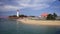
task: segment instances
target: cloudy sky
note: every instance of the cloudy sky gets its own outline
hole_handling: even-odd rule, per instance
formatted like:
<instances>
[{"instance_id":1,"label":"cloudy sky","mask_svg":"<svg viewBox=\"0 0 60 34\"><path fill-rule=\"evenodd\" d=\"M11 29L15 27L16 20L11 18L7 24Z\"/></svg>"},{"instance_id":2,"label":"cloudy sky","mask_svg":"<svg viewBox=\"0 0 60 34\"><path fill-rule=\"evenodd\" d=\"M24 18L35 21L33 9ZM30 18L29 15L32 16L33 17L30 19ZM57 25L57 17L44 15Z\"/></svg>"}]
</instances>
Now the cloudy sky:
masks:
<instances>
[{"instance_id":1,"label":"cloudy sky","mask_svg":"<svg viewBox=\"0 0 60 34\"><path fill-rule=\"evenodd\" d=\"M29 15L33 15L38 16L42 14L43 13L54 13L54 12L59 15L60 15L60 1L58 0L0 0L0 16L7 16L12 15L16 15L17 8L19 10L20 14Z\"/></svg>"}]
</instances>

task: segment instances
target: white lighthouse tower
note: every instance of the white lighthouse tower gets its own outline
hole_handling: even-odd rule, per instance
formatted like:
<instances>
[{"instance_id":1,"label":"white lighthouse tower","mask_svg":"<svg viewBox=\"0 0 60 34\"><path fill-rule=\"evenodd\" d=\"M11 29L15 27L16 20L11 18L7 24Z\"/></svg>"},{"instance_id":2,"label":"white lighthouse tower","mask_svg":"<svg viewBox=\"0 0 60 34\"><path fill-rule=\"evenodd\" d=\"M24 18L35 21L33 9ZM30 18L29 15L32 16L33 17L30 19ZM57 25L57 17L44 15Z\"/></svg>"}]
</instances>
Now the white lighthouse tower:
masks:
<instances>
[{"instance_id":1,"label":"white lighthouse tower","mask_svg":"<svg viewBox=\"0 0 60 34\"><path fill-rule=\"evenodd\" d=\"M17 17L19 17L19 10L17 10Z\"/></svg>"}]
</instances>

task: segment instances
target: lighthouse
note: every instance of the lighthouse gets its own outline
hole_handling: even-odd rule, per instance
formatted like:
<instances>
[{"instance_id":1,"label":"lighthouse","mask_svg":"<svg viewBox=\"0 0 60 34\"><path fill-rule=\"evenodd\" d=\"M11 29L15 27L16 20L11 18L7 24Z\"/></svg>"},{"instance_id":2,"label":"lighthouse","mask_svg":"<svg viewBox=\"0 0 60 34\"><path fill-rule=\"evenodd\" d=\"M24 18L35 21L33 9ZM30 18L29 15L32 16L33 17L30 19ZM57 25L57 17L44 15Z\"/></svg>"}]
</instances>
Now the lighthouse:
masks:
<instances>
[{"instance_id":1,"label":"lighthouse","mask_svg":"<svg viewBox=\"0 0 60 34\"><path fill-rule=\"evenodd\" d=\"M17 10L17 17L19 17L19 10Z\"/></svg>"}]
</instances>

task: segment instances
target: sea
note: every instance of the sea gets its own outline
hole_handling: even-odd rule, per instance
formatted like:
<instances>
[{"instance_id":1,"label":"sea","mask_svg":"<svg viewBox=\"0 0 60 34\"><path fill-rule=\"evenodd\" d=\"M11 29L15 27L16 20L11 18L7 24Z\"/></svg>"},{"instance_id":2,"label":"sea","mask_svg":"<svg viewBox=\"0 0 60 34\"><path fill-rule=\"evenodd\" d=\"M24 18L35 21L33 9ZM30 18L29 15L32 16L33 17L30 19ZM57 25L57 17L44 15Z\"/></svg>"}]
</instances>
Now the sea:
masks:
<instances>
[{"instance_id":1,"label":"sea","mask_svg":"<svg viewBox=\"0 0 60 34\"><path fill-rule=\"evenodd\" d=\"M0 34L60 34L60 26L49 26L37 25L33 25L25 24L21 22L16 20L17 19L12 19L4 18L0 18Z\"/></svg>"}]
</instances>

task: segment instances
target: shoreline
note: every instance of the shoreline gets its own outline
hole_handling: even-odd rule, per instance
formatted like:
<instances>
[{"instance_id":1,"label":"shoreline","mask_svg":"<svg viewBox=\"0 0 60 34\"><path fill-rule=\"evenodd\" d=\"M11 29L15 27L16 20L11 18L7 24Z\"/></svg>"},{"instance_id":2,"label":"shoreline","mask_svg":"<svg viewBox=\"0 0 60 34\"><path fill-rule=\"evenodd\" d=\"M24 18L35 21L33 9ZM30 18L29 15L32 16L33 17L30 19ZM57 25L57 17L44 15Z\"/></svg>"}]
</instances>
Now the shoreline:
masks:
<instances>
[{"instance_id":1,"label":"shoreline","mask_svg":"<svg viewBox=\"0 0 60 34\"><path fill-rule=\"evenodd\" d=\"M55 26L60 26L60 21L52 20L37 20L25 19L17 19L17 21L20 21L25 24L36 25L44 25Z\"/></svg>"}]
</instances>

